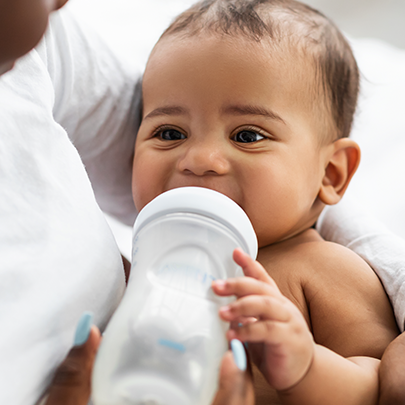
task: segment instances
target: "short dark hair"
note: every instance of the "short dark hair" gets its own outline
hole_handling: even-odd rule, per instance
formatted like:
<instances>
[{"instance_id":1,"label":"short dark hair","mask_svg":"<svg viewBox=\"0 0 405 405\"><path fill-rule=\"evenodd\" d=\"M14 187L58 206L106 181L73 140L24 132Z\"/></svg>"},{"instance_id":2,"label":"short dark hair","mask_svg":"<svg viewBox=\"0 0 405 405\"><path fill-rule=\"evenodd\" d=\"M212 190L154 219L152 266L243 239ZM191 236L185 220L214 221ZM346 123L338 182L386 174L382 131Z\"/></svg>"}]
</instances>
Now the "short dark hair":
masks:
<instances>
[{"instance_id":1,"label":"short dark hair","mask_svg":"<svg viewBox=\"0 0 405 405\"><path fill-rule=\"evenodd\" d=\"M302 50L305 57L312 59L317 87L315 95L321 95L326 102L327 111L333 120L333 138L349 137L356 108L359 89L359 70L349 44L337 27L331 20L318 11L302 3L292 0L204 0L195 4L177 17L161 36L161 38L174 34L191 36L206 32L215 32L227 35L242 35L255 41L260 41L266 37L275 45L288 43Z\"/></svg>"}]
</instances>

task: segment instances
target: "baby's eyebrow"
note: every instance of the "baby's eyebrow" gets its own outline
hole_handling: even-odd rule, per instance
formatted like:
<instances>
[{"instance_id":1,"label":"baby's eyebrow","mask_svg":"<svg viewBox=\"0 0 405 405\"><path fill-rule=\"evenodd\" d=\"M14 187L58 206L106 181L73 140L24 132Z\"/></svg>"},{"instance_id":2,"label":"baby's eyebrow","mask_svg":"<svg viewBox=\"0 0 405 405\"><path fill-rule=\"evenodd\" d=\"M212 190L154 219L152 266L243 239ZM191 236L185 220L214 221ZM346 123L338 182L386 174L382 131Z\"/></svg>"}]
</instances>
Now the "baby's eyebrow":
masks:
<instances>
[{"instance_id":1,"label":"baby's eyebrow","mask_svg":"<svg viewBox=\"0 0 405 405\"><path fill-rule=\"evenodd\" d=\"M145 120L151 118L160 116L165 115L184 115L188 113L188 112L185 108L178 106L168 106L164 107L160 107L155 109L148 114L144 119Z\"/></svg>"},{"instance_id":2,"label":"baby's eyebrow","mask_svg":"<svg viewBox=\"0 0 405 405\"><path fill-rule=\"evenodd\" d=\"M286 122L277 114L271 110L265 108L260 106L252 105L229 105L221 108L221 113L225 114L234 115L252 115L261 116L270 119L274 120L279 121L286 125ZM180 106L165 106L163 107L159 107L150 112L144 119L144 120L160 116L186 115L190 112L185 108Z\"/></svg>"},{"instance_id":3,"label":"baby's eyebrow","mask_svg":"<svg viewBox=\"0 0 405 405\"><path fill-rule=\"evenodd\" d=\"M260 106L250 105L229 105L221 109L221 112L225 114L236 115L253 115L262 116L270 119L279 121L286 125L286 122L277 114L271 110L265 108Z\"/></svg>"}]
</instances>

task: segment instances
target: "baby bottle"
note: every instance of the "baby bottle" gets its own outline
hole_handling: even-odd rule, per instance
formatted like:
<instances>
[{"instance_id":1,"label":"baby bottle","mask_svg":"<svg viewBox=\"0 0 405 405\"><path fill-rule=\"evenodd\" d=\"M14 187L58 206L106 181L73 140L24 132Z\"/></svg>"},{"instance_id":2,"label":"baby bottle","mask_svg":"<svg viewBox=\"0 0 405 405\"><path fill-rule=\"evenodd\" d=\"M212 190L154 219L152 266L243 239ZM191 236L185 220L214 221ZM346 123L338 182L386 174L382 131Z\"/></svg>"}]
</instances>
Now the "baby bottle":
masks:
<instances>
[{"instance_id":1,"label":"baby bottle","mask_svg":"<svg viewBox=\"0 0 405 405\"><path fill-rule=\"evenodd\" d=\"M218 313L219 307L230 302L232 298L216 296L211 289L212 280L242 276L243 272L232 259L233 250L238 246L254 258L257 254L257 239L248 217L238 205L223 194L205 188L185 187L171 190L160 195L148 204L139 214L134 226L133 237L132 268L126 292L121 303L106 329L96 360L93 373L93 405L210 405L216 392L221 359L228 347L225 333L230 325L220 319Z\"/></svg>"}]
</instances>

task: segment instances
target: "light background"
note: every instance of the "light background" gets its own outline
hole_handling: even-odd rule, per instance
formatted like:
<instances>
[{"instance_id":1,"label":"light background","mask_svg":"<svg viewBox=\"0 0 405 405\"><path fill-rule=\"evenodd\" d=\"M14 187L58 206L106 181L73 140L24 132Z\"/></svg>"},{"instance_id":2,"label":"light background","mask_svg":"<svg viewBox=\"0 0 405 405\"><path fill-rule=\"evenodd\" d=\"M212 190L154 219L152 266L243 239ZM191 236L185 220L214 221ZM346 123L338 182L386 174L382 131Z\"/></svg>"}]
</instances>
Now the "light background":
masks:
<instances>
[{"instance_id":1,"label":"light background","mask_svg":"<svg viewBox=\"0 0 405 405\"><path fill-rule=\"evenodd\" d=\"M150 51L164 29L176 15L195 2L191 0L70 0L68 6L87 23L97 30L121 57L125 57L128 61L143 70L145 64Z\"/></svg>"},{"instance_id":2,"label":"light background","mask_svg":"<svg viewBox=\"0 0 405 405\"><path fill-rule=\"evenodd\" d=\"M195 0L70 0L69 6L79 14L91 25L96 28L117 51L128 56L128 50L134 52L130 58L134 62L142 68L150 50L162 31L169 23L173 17L195 2ZM368 37L381 39L399 47L405 48L405 0L307 0L306 3L318 9L334 20L345 33L356 38Z\"/></svg>"},{"instance_id":3,"label":"light background","mask_svg":"<svg viewBox=\"0 0 405 405\"><path fill-rule=\"evenodd\" d=\"M359 105L352 136L362 148L362 162L347 193L361 202L366 210L373 214L388 226L394 232L405 238L405 121L405 0L308 0L307 3L317 8L333 19L350 39L362 74L362 88ZM192 4L195 0L70 0L68 7L86 23L94 27L122 59L126 63L142 71L150 51L164 29L174 16ZM122 226L113 220L109 221L121 249L126 256L130 258L131 244L130 229Z\"/></svg>"}]
</instances>

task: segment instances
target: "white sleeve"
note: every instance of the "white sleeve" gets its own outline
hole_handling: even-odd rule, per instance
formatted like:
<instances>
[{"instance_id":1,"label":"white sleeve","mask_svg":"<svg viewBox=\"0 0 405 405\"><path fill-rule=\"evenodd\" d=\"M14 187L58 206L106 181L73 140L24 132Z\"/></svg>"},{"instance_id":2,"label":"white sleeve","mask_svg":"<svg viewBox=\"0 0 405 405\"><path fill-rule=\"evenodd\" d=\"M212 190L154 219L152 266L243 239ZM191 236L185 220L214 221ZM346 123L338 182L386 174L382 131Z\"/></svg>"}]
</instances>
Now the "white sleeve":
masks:
<instances>
[{"instance_id":1,"label":"white sleeve","mask_svg":"<svg viewBox=\"0 0 405 405\"><path fill-rule=\"evenodd\" d=\"M118 248L93 193L93 185L100 206L130 223L135 213L131 198L131 160L135 135L130 119L130 104L136 77L122 68L112 54L89 33L84 32L66 10L62 10L53 16L46 36L39 46L17 61L13 69L0 77L0 326L0 404L33 405L47 388L54 372L72 345L76 322L85 309L94 312L94 323L103 329L119 303L125 288L124 272ZM92 180L91 186L86 169Z\"/></svg>"},{"instance_id":2,"label":"white sleeve","mask_svg":"<svg viewBox=\"0 0 405 405\"><path fill-rule=\"evenodd\" d=\"M53 84L55 95L53 114L55 120L65 129L80 155L92 184L96 198L102 210L129 225L133 224L136 214L131 192L132 163L134 146L139 120L141 94L140 89L140 74L126 61L118 58L114 52L85 24L76 20L67 7L51 16L49 28L37 51L46 66Z\"/></svg>"},{"instance_id":3,"label":"white sleeve","mask_svg":"<svg viewBox=\"0 0 405 405\"><path fill-rule=\"evenodd\" d=\"M374 270L380 279L390 299L400 331L404 332L405 316L405 240L392 233L381 223L368 213L366 209L357 205L353 200L343 199L338 205L326 207L317 223L317 229L324 239L343 245L354 251L366 261Z\"/></svg>"}]
</instances>

